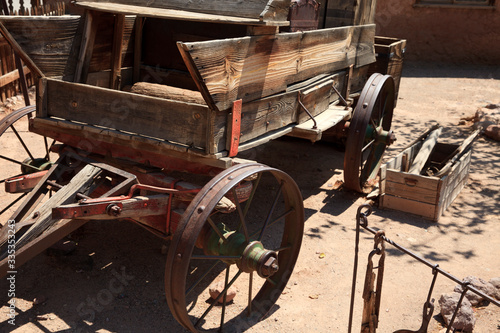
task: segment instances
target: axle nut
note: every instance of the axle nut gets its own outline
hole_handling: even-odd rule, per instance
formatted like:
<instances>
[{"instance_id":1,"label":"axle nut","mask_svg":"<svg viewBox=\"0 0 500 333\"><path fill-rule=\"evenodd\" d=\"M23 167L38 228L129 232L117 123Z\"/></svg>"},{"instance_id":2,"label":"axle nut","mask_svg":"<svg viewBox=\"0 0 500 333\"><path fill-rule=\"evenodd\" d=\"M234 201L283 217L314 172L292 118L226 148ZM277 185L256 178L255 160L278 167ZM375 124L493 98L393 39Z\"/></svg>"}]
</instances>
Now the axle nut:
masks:
<instances>
[{"instance_id":1,"label":"axle nut","mask_svg":"<svg viewBox=\"0 0 500 333\"><path fill-rule=\"evenodd\" d=\"M273 257L269 257L268 259L263 265L261 269L261 274L259 274L263 277L269 277L275 274L279 269L278 262L277 258Z\"/></svg>"}]
</instances>

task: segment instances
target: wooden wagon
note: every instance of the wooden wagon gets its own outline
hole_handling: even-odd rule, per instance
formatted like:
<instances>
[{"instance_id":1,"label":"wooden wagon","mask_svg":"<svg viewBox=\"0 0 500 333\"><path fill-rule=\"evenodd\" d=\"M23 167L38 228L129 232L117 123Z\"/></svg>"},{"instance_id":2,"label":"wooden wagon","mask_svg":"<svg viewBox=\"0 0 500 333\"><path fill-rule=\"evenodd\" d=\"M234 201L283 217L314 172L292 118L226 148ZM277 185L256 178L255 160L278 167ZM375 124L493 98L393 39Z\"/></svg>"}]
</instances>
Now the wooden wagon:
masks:
<instances>
[{"instance_id":1,"label":"wooden wagon","mask_svg":"<svg viewBox=\"0 0 500 333\"><path fill-rule=\"evenodd\" d=\"M238 157L240 153L285 135L318 141L329 128L346 139L345 186L361 192L374 182L385 147L396 139L390 129L395 92L393 78L378 73L368 77L368 66L375 62L374 1L348 2L330 1L323 11L315 0L248 0L242 3L228 0L162 1L123 0L119 2L77 1L81 16L2 18L1 31L33 74L38 75L36 106L22 109L1 120L0 134L18 136L27 157L1 155L6 161L21 165L21 172L5 168L1 178L10 199L2 209L0 276L12 270L91 219L122 219L134 221L162 238L172 238L167 260L165 284L168 303L175 318L188 330L197 331L239 322L248 313L266 314L279 297L292 272L299 251L303 232L304 212L301 194L294 181L280 170ZM34 154L14 126L29 115L29 131L40 135L43 148ZM224 288L205 303L210 282L221 280ZM181 181L171 174L179 171L202 175L192 182ZM240 292L234 300L228 300L228 289L237 285ZM48 159L54 152L60 155L56 162Z\"/></svg>"}]
</instances>

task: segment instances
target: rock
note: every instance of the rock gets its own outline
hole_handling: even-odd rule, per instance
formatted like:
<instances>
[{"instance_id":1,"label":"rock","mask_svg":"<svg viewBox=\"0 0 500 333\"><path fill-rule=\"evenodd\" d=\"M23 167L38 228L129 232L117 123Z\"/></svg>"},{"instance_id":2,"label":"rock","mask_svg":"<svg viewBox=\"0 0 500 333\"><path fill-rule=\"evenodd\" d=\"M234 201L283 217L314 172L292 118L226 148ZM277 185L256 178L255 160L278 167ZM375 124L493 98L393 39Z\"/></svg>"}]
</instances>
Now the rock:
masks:
<instances>
[{"instance_id":1,"label":"rock","mask_svg":"<svg viewBox=\"0 0 500 333\"><path fill-rule=\"evenodd\" d=\"M474 276L469 276L464 279L464 282L469 282L471 286L475 288L489 296L495 298L497 293L497 290L492 284ZM470 291L466 292L466 298L471 302L472 306L476 306L482 302L484 298L477 294ZM456 285L453 292L462 293L462 289L461 285Z\"/></svg>"},{"instance_id":2,"label":"rock","mask_svg":"<svg viewBox=\"0 0 500 333\"><path fill-rule=\"evenodd\" d=\"M490 283L496 288L496 292L495 297L496 299L500 300L500 277L496 277L498 278L494 278L490 279L489 283Z\"/></svg>"},{"instance_id":3,"label":"rock","mask_svg":"<svg viewBox=\"0 0 500 333\"><path fill-rule=\"evenodd\" d=\"M500 141L500 125L490 124L492 125L487 126L485 130L484 131L484 135L496 141Z\"/></svg>"},{"instance_id":4,"label":"rock","mask_svg":"<svg viewBox=\"0 0 500 333\"><path fill-rule=\"evenodd\" d=\"M500 104L489 104L485 106L485 108L490 109L495 109L500 108Z\"/></svg>"},{"instance_id":5,"label":"rock","mask_svg":"<svg viewBox=\"0 0 500 333\"><path fill-rule=\"evenodd\" d=\"M209 291L211 298L215 300L220 294L224 289L224 282L222 281L218 281L220 282L215 282L209 287ZM228 303L232 301L236 295L236 290L234 287L230 287L227 292L226 297L226 303ZM224 297L221 297L218 301L219 303L223 303Z\"/></svg>"},{"instance_id":6,"label":"rock","mask_svg":"<svg viewBox=\"0 0 500 333\"><path fill-rule=\"evenodd\" d=\"M453 323L452 328L458 330L466 332L472 332L476 321L472 307L470 302L465 297L462 302L461 306ZM449 294L444 294L440 296L439 303L441 310L441 314L444 320L446 325L448 326L451 319L455 310L461 295L458 293L453 293Z\"/></svg>"}]
</instances>

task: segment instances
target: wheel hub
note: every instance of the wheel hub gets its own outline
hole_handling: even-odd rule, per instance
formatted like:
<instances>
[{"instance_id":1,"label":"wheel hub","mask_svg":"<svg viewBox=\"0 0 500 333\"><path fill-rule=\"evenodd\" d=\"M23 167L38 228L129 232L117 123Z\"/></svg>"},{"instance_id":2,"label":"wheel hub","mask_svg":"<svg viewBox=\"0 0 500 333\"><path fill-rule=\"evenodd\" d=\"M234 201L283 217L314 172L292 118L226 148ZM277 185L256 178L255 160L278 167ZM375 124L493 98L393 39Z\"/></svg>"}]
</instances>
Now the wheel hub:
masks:
<instances>
[{"instance_id":1,"label":"wheel hub","mask_svg":"<svg viewBox=\"0 0 500 333\"><path fill-rule=\"evenodd\" d=\"M228 258L220 259L227 264L236 264L244 273L257 272L259 276L266 278L271 276L279 270L278 261L278 255L275 251L267 250L260 241L253 241L249 243L246 240L244 234L234 231L227 231L224 225L219 225L218 227L221 233L211 231L204 234L205 240L197 243L201 244L206 255L223 256ZM222 234L223 238L219 236Z\"/></svg>"}]
</instances>

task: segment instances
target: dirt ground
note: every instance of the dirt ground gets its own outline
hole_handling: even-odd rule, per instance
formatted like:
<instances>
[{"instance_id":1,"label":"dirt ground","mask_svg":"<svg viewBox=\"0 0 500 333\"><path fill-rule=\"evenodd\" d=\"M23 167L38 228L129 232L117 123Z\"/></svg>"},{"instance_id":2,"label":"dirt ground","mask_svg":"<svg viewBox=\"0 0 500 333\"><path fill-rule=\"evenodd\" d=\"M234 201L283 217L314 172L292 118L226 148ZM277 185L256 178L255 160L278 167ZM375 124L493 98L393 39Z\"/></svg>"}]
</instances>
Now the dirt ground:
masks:
<instances>
[{"instance_id":1,"label":"dirt ground","mask_svg":"<svg viewBox=\"0 0 500 333\"><path fill-rule=\"evenodd\" d=\"M165 255L161 250L165 242L137 226L126 222L94 222L88 223L83 234L79 236L76 254L68 257L55 257L41 254L19 269L16 281L17 308L16 327L8 325L8 283L4 277L0 283L0 332L184 332L173 318L165 300L164 283ZM226 325L226 332L347 332L353 268L356 211L367 199L355 193L335 188L336 181L342 179L343 152L330 145L319 142L315 144L293 139L282 139L257 148L249 154L257 160L287 172L295 179L301 190L306 211L305 235L296 267L286 288L269 317L259 323ZM460 279L472 275L488 280L500 276L500 204L500 143L481 137L474 145L470 177L462 192L437 223L406 213L380 209L375 205L373 214L368 218L370 226L385 230L387 237L416 253ZM437 121L445 127L443 135L449 141L463 140L473 128L458 125L461 117L474 115L478 107L500 118L500 109L483 109L488 104L500 104L500 67L471 67L416 63L406 63L392 126L399 139L389 150L386 158L393 156ZM422 310L432 279L431 269L388 245L378 332L392 332L399 329L417 330L422 320ZM365 231L361 236L353 331L359 331L363 304L361 296L368 254L373 247L373 236ZM496 332L500 330L500 309L491 304L475 310L477 319L475 332ZM443 327L437 301L442 293L452 292L455 283L439 275L432 295L437 304L428 332L439 332ZM123 278L122 288L113 298L91 307L88 302L95 299L115 281L117 274ZM89 269L81 259L91 254L94 268ZM42 299L41 304L33 305L33 299Z\"/></svg>"}]
</instances>

